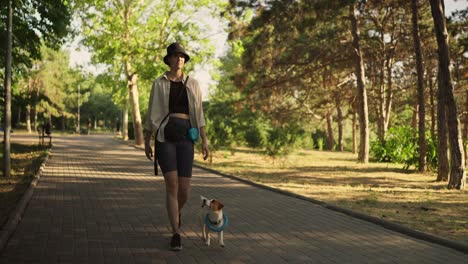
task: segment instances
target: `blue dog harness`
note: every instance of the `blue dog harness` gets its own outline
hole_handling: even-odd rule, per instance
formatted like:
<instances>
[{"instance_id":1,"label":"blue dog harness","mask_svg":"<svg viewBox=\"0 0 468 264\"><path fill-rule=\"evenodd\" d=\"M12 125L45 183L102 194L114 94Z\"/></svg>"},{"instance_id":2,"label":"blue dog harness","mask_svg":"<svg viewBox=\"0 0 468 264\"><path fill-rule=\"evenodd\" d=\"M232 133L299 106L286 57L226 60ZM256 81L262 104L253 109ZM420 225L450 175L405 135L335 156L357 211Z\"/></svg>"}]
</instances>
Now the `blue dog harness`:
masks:
<instances>
[{"instance_id":1,"label":"blue dog harness","mask_svg":"<svg viewBox=\"0 0 468 264\"><path fill-rule=\"evenodd\" d=\"M224 230L228 223L228 219L226 215L223 212L223 225L219 227L214 226L214 223L211 222L209 218L208 214L207 212L205 219L205 223L209 229L215 232L220 232Z\"/></svg>"}]
</instances>

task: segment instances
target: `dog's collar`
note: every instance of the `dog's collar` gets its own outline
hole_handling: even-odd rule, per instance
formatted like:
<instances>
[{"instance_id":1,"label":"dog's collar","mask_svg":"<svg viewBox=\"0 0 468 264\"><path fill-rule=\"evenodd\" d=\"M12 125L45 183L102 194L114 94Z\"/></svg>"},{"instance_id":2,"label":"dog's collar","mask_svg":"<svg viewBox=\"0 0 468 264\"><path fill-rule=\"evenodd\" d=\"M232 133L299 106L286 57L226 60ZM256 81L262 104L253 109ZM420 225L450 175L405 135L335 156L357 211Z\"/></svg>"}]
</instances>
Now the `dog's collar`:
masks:
<instances>
[{"instance_id":1,"label":"dog's collar","mask_svg":"<svg viewBox=\"0 0 468 264\"><path fill-rule=\"evenodd\" d=\"M217 225L221 222L216 221L216 223L214 223L209 219L209 215L207 212L205 219L205 223L207 227L211 230L215 232L220 232L224 230L228 223L228 219L226 215L223 212L223 224L219 227L213 225Z\"/></svg>"}]
</instances>

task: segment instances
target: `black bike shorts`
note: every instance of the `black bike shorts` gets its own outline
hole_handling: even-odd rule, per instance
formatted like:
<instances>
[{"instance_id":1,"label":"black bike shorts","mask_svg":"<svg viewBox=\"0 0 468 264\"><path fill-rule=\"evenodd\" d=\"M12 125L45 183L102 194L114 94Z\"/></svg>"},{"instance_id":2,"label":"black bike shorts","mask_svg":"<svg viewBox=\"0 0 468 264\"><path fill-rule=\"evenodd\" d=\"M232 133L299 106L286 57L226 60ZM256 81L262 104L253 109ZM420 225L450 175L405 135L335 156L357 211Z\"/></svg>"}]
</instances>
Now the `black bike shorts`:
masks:
<instances>
[{"instance_id":1,"label":"black bike shorts","mask_svg":"<svg viewBox=\"0 0 468 264\"><path fill-rule=\"evenodd\" d=\"M192 177L192 168L194 157L194 144L190 139L186 138L178 142L162 142L156 141L155 152L156 150L157 163L158 161L159 165L164 175L167 172L176 171L179 177ZM189 120L182 119L176 118L177 122L179 122L187 127L187 129L190 128L190 124Z\"/></svg>"}]
</instances>

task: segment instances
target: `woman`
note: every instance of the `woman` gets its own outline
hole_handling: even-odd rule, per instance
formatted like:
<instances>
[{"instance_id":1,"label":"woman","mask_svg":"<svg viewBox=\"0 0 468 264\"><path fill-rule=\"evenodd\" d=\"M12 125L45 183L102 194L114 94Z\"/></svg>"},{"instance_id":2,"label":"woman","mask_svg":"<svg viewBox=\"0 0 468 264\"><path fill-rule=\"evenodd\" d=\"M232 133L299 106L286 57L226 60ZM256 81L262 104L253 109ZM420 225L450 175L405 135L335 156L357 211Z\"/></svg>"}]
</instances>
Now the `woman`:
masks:
<instances>
[{"instance_id":1,"label":"woman","mask_svg":"<svg viewBox=\"0 0 468 264\"><path fill-rule=\"evenodd\" d=\"M164 62L169 66L170 70L155 80L153 84L150 96L147 118L144 127L145 133L145 153L147 158L152 160L153 154L151 146L151 138L155 133L155 167L158 161L164 177L166 189L166 205L173 235L170 244L171 250L181 250L182 246L179 231L181 224L180 213L188 198L190 189L190 181L192 174L192 167L194 155L194 142L186 136L188 128L197 128L202 140L202 153L205 160L209 157L208 143L206 136L204 115L202 107L202 98L200 88L197 80L184 74L182 70L185 63L191 60L180 43L173 43L167 47L167 54L164 58ZM173 124L184 132L183 138L173 139L173 132L168 130ZM172 125L167 126L168 122Z\"/></svg>"}]
</instances>

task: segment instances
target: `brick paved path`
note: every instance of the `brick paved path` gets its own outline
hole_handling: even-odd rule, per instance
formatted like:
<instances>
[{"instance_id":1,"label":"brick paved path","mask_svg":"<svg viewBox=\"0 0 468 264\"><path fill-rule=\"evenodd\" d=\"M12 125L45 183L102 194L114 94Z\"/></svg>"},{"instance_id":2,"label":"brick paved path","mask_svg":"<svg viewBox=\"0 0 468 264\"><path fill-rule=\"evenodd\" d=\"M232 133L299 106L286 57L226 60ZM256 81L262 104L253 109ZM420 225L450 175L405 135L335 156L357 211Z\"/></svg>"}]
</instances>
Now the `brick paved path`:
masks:
<instances>
[{"instance_id":1,"label":"brick paved path","mask_svg":"<svg viewBox=\"0 0 468 264\"><path fill-rule=\"evenodd\" d=\"M414 239L324 208L311 203L254 187L212 174L198 169L194 170L193 187L189 203L182 213L184 251L174 252L168 250L170 235L164 203L164 186L161 178L153 176L151 164L144 156L144 152L116 141L109 136L55 137L53 154L27 208L22 221L0 257L0 263L270 263L467 263L467 255L445 247ZM210 247L206 247L201 240L197 217L199 212L199 195L223 200L230 222L225 238L226 248L219 248L215 239Z\"/></svg>"}]
</instances>

